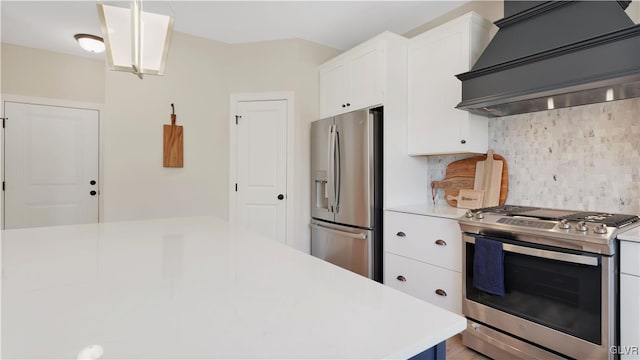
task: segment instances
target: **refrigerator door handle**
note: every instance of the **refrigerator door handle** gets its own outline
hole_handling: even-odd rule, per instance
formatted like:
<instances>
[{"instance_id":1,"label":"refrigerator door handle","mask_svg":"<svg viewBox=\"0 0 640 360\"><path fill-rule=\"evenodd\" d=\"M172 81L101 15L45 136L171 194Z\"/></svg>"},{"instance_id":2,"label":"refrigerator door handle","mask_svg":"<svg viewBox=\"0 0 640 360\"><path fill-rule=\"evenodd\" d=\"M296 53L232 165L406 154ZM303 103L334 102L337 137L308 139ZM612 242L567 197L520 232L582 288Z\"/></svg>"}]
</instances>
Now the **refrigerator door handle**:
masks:
<instances>
[{"instance_id":1,"label":"refrigerator door handle","mask_svg":"<svg viewBox=\"0 0 640 360\"><path fill-rule=\"evenodd\" d=\"M339 132L336 126L335 133L335 146L336 158L335 171L337 175L335 183L336 190L335 213L339 213L340 208L341 186L341 155L340 136Z\"/></svg>"},{"instance_id":2,"label":"refrigerator door handle","mask_svg":"<svg viewBox=\"0 0 640 360\"><path fill-rule=\"evenodd\" d=\"M334 147L333 134L335 125L329 125L328 148L328 152L327 156L328 162L328 178L327 176L328 184L327 188L328 194L328 211L333 213L334 211L335 196L334 165Z\"/></svg>"},{"instance_id":3,"label":"refrigerator door handle","mask_svg":"<svg viewBox=\"0 0 640 360\"><path fill-rule=\"evenodd\" d=\"M353 238L365 240L367 239L367 234L365 233L356 233L346 232L338 230L325 226L318 224L314 224L313 222L310 226L312 228L324 231L338 235Z\"/></svg>"}]
</instances>

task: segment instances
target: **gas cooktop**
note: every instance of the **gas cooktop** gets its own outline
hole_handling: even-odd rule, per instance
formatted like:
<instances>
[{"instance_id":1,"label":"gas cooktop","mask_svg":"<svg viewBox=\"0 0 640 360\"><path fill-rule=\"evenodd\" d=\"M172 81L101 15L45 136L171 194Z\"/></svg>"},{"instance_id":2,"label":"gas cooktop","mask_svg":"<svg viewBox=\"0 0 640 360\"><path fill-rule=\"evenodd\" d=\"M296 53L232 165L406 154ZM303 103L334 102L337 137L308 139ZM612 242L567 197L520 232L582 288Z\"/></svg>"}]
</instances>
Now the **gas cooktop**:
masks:
<instances>
[{"instance_id":1,"label":"gas cooktop","mask_svg":"<svg viewBox=\"0 0 640 360\"><path fill-rule=\"evenodd\" d=\"M607 254L613 254L615 250L615 239L620 232L640 225L640 219L637 215L617 214L602 212L592 212L510 205L497 206L470 210L458 220L461 228L464 232L486 235L515 238L520 240Z\"/></svg>"},{"instance_id":2,"label":"gas cooktop","mask_svg":"<svg viewBox=\"0 0 640 360\"><path fill-rule=\"evenodd\" d=\"M472 210L476 212L501 214L508 216L522 216L545 220L554 220L558 221L563 220L594 223L602 223L609 227L613 227L620 228L633 223L640 221L640 217L634 215L616 214L600 212L591 212L564 210L542 208L522 206L507 205L497 206Z\"/></svg>"}]
</instances>

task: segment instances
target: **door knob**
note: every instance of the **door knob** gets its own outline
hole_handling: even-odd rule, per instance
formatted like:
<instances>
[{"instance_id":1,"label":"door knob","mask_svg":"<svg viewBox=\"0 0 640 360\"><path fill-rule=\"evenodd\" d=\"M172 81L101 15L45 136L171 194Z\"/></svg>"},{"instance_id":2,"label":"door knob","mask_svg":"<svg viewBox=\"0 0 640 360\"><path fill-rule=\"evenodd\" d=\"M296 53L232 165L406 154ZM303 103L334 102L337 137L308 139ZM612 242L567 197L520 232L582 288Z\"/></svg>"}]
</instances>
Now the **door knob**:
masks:
<instances>
[{"instance_id":1,"label":"door knob","mask_svg":"<svg viewBox=\"0 0 640 360\"><path fill-rule=\"evenodd\" d=\"M284 195L283 194L279 194L277 197L278 200L283 200L284 199Z\"/></svg>"},{"instance_id":2,"label":"door knob","mask_svg":"<svg viewBox=\"0 0 640 360\"><path fill-rule=\"evenodd\" d=\"M94 196L98 193L96 191L92 190L91 192L90 190L90 195L93 196Z\"/></svg>"},{"instance_id":3,"label":"door knob","mask_svg":"<svg viewBox=\"0 0 640 360\"><path fill-rule=\"evenodd\" d=\"M94 180L90 180L90 185L95 185L96 183L96 181Z\"/></svg>"}]
</instances>

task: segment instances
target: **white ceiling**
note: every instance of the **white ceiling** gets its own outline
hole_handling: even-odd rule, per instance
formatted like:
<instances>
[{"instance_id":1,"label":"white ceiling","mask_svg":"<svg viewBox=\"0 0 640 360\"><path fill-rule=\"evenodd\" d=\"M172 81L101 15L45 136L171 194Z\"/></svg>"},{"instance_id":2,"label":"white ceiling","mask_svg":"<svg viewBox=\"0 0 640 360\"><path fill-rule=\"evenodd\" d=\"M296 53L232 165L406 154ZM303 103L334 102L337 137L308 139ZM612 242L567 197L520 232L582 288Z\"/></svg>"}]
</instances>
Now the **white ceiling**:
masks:
<instances>
[{"instance_id":1,"label":"white ceiling","mask_svg":"<svg viewBox=\"0 0 640 360\"><path fill-rule=\"evenodd\" d=\"M241 1L175 1L147 1L142 4L145 11L164 14L174 14L176 31L227 43L239 43L279 39L300 38L340 49L347 49L385 30L402 34L467 2L463 1ZM1 22L1 42L89 57L102 58L102 54L90 54L80 49L72 36L77 33L88 33L102 36L95 1L12 1L0 0ZM129 7L127 2L107 1L103 3Z\"/></svg>"}]
</instances>

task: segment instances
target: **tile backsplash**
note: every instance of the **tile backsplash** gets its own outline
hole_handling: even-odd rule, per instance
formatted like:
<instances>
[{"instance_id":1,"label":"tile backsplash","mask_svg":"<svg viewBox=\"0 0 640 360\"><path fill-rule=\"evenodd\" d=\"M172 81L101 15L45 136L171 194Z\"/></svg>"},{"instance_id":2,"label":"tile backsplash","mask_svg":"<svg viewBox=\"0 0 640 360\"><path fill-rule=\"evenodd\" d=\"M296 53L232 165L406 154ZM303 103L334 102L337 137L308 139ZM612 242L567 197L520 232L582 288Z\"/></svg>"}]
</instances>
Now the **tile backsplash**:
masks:
<instances>
[{"instance_id":1,"label":"tile backsplash","mask_svg":"<svg viewBox=\"0 0 640 360\"><path fill-rule=\"evenodd\" d=\"M509 171L509 190L507 203L533 206L640 214L640 99L636 98L569 108L496 118L489 120L489 146L496 153L505 157ZM456 155L452 156L433 156L428 159L428 172L431 180L444 179L446 166L449 162L467 157ZM439 202L443 204L442 193L438 192Z\"/></svg>"}]
</instances>

